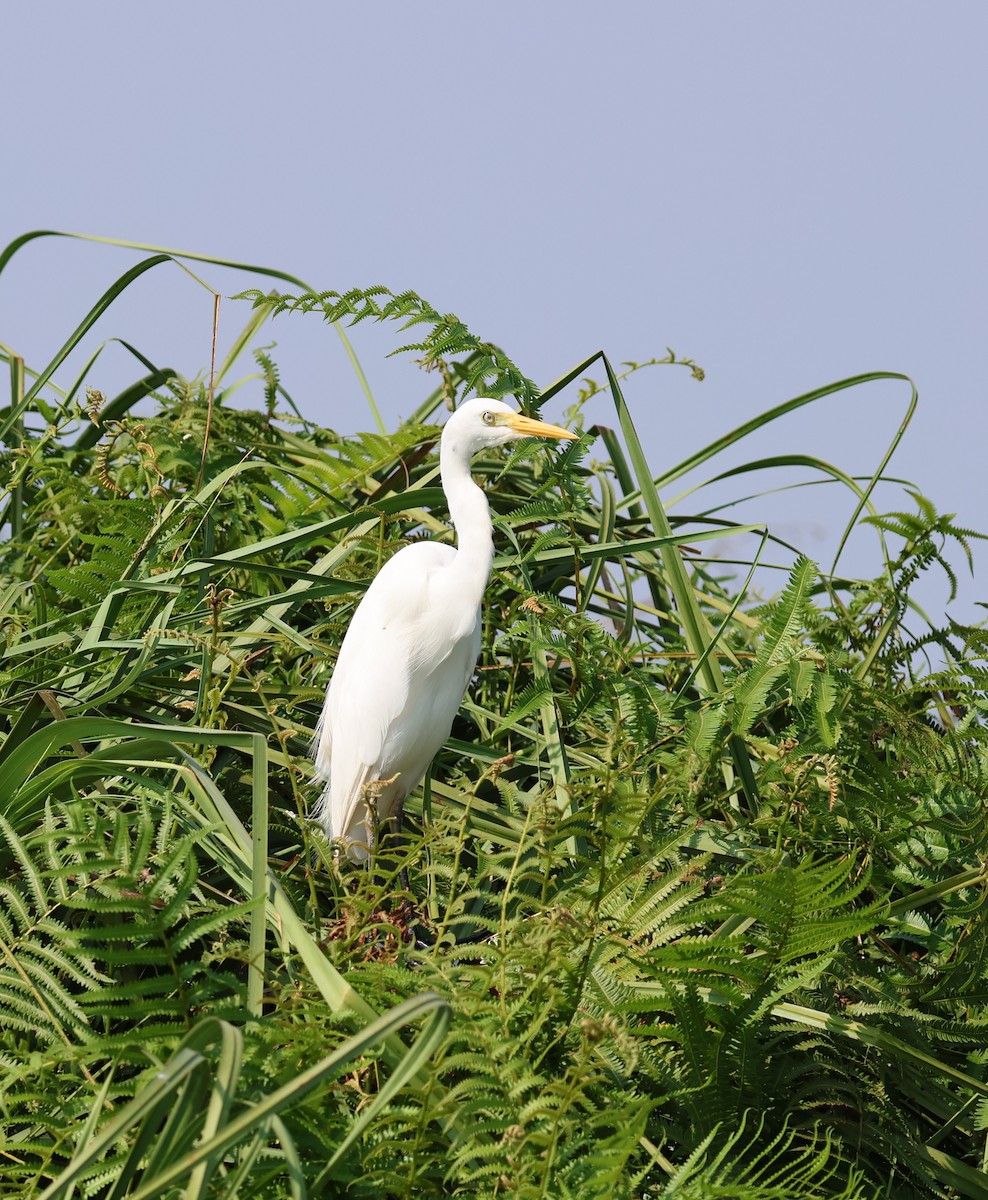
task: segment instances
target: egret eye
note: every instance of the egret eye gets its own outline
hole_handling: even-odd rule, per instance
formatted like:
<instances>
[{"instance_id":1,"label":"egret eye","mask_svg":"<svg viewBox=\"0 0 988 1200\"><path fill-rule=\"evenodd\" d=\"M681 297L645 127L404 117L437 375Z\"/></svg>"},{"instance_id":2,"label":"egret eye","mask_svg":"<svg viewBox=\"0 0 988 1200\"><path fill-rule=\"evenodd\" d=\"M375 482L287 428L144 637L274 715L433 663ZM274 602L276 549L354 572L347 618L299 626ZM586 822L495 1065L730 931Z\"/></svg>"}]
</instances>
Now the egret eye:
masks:
<instances>
[{"instance_id":1,"label":"egret eye","mask_svg":"<svg viewBox=\"0 0 988 1200\"><path fill-rule=\"evenodd\" d=\"M482 413L482 419L486 425L494 425L496 422L496 418L493 412L488 410Z\"/></svg>"}]
</instances>

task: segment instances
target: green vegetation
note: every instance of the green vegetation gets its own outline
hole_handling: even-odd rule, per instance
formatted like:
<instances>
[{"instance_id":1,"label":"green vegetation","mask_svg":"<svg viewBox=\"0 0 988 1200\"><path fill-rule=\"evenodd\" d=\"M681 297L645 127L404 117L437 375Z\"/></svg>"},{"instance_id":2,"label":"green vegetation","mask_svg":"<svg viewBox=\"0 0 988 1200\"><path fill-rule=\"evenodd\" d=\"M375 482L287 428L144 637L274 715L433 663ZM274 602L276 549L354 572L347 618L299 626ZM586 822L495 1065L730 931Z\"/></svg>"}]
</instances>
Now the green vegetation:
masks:
<instances>
[{"instance_id":1,"label":"green vegetation","mask_svg":"<svg viewBox=\"0 0 988 1200\"><path fill-rule=\"evenodd\" d=\"M913 492L883 515L872 498L916 401L904 377L862 376L792 400L660 475L646 461L616 371L598 355L540 394L506 356L415 296L378 290L320 294L269 271L291 294L258 291L243 298L244 334L211 375L190 380L135 353L135 383L112 400L99 393L99 354L69 383L55 374L134 279L172 256L155 251L110 288L51 362L33 370L8 349L12 401L0 414L3 472L0 601L5 642L0 677L0 1197L436 1197L657 1198L988 1197L988 937L984 630L924 618L909 601L921 572L946 570L974 536ZM476 460L496 517L498 547L477 681L424 790L409 803L410 836L380 849L370 873L341 860L305 816L314 799L306 747L349 615L384 558L411 536L449 537L432 448L444 409L470 392L513 396L532 411L562 390L577 400L566 419L586 435L559 454L528 450ZM875 578L850 580L713 511L668 515L661 499L680 476L767 422L878 378L900 378L909 409L871 479L857 480L806 454L733 471L799 465L851 491L852 523L874 528ZM276 312L299 321L392 321L403 352L433 369L421 407L395 431L344 437L302 420L258 334ZM229 405L253 352L258 403L252 412ZM724 536L757 548L747 566L717 561ZM771 564L782 564L777 597L765 602L752 588ZM30 236L0 255L1 272ZM669 354L666 369L700 369ZM611 410L614 430L589 425Z\"/></svg>"}]
</instances>

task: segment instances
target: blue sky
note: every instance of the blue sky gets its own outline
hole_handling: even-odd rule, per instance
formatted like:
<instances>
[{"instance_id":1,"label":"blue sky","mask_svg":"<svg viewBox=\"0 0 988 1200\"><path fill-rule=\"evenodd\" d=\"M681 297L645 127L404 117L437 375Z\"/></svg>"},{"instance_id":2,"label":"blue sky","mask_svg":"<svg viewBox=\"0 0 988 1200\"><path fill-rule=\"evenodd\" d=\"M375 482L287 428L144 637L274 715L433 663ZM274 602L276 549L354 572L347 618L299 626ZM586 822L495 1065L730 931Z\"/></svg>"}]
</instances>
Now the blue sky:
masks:
<instances>
[{"instance_id":1,"label":"blue sky","mask_svg":"<svg viewBox=\"0 0 988 1200\"><path fill-rule=\"evenodd\" d=\"M770 405L862 370L899 370L917 381L921 406L892 467L968 526L987 528L985 343L988 330L988 174L986 168L988 6L980 0L928 3L563 3L556 0L424 4L208 3L60 5L10 0L4 7L5 176L0 240L43 226L126 238L280 267L323 289L380 283L415 290L501 346L542 385L601 348L615 361L648 358L670 347L704 365L706 383L669 369L641 373L627 390L656 471ZM0 339L36 365L45 363L98 294L137 257L122 250L53 240L25 249L0 279ZM787 451L813 452L857 474L872 471L905 407L907 390L882 383L809 408L734 452L720 465ZM148 275L99 326L99 337L126 336L154 359L193 374L209 366L210 295L175 267ZM285 381L308 416L344 430L371 424L333 333L312 318L280 318L272 328ZM737 516L765 520L825 563L851 506L835 488L815 488L750 504ZM361 328L355 342L382 407L391 418L410 409L430 383L407 361L382 361L394 335ZM122 352L108 351L93 379L110 393L135 375ZM980 584L966 584L957 616L979 615L988 553L978 548ZM251 281L207 267L201 276L228 296ZM848 565L864 573L879 569L871 542L858 541ZM247 314L224 302L222 336L231 338ZM946 598L939 581L922 592L932 609ZM891 508L904 503L891 489L878 498Z\"/></svg>"}]
</instances>

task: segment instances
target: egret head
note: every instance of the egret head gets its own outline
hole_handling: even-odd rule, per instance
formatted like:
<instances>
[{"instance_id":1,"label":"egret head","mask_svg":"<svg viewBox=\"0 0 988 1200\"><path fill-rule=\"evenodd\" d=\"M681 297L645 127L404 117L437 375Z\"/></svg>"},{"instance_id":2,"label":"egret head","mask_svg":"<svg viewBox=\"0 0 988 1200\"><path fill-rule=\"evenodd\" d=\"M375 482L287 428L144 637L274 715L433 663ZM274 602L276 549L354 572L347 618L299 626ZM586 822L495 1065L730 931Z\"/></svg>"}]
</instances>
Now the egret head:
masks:
<instances>
[{"instance_id":1,"label":"egret head","mask_svg":"<svg viewBox=\"0 0 988 1200\"><path fill-rule=\"evenodd\" d=\"M563 428L525 416L500 400L485 398L475 398L463 403L446 422L442 436L443 444L461 448L471 455L485 448L496 446L524 437L538 437L572 441L577 435Z\"/></svg>"}]
</instances>

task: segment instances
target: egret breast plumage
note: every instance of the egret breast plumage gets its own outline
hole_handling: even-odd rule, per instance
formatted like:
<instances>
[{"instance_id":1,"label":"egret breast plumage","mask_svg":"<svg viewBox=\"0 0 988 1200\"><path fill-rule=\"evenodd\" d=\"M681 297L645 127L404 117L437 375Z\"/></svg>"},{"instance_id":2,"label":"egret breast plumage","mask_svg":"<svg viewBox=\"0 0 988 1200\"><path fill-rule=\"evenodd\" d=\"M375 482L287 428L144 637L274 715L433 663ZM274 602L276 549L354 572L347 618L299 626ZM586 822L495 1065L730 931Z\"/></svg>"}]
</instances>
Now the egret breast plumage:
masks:
<instances>
[{"instance_id":1,"label":"egret breast plumage","mask_svg":"<svg viewBox=\"0 0 988 1200\"><path fill-rule=\"evenodd\" d=\"M417 785L448 735L476 664L481 640L481 605L493 559L493 530L487 499L470 475L470 461L476 452L523 437L573 439L570 431L524 416L500 401L482 398L465 402L446 422L440 444L441 477L457 539L457 548L432 541L404 547L385 564L364 595L348 627L327 692L314 743L316 770L325 785L314 815L330 838L342 839L351 860L366 861L373 843L375 825L399 814L406 795Z\"/></svg>"}]
</instances>

